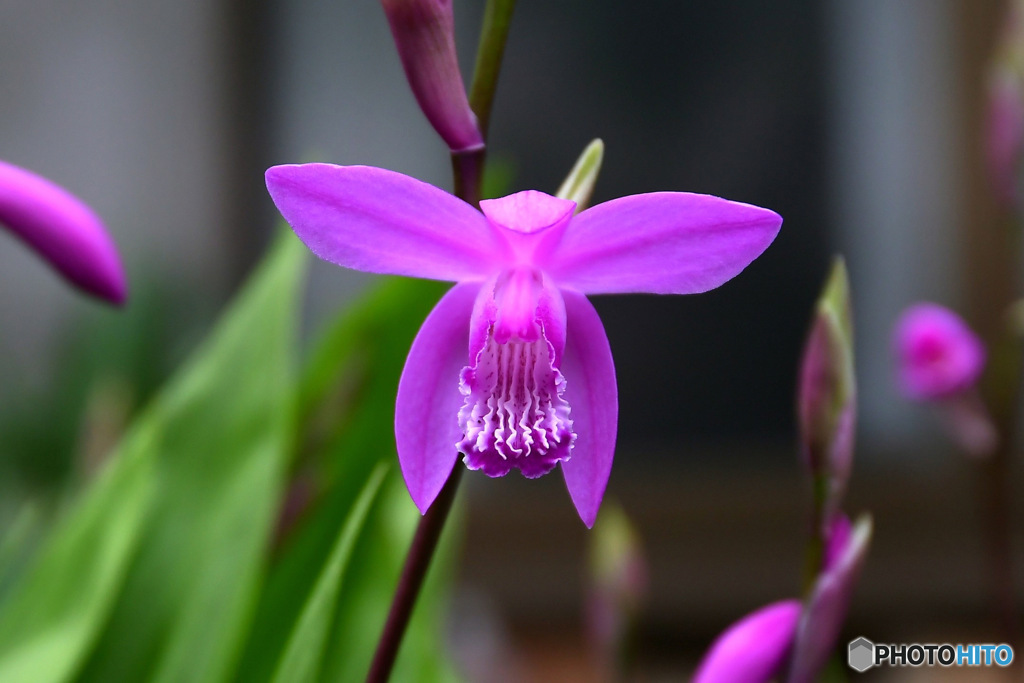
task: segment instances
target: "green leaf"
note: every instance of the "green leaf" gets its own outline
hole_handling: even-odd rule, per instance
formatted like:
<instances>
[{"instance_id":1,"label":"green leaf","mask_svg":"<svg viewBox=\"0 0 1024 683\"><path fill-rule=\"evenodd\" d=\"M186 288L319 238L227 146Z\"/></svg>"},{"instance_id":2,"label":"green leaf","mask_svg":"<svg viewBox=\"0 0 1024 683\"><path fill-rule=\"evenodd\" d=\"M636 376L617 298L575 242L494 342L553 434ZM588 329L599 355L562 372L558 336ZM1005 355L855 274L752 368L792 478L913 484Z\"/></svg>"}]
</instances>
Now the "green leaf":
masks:
<instances>
[{"instance_id":1,"label":"green leaf","mask_svg":"<svg viewBox=\"0 0 1024 683\"><path fill-rule=\"evenodd\" d=\"M334 616L336 602L356 539L362 530L371 504L379 489L387 468L385 464L378 464L348 516L328 559L293 631L283 656L279 662L273 679L274 683L315 683Z\"/></svg>"},{"instance_id":2,"label":"green leaf","mask_svg":"<svg viewBox=\"0 0 1024 683\"><path fill-rule=\"evenodd\" d=\"M397 463L394 447L393 422L396 388L408 350L421 324L448 284L399 278L382 278L381 282L330 324L315 346L301 381L299 392L299 447L302 461L299 466L317 485L316 497L293 530L283 539L261 597L250 638L234 680L245 683L269 681L301 608L329 557L338 529L345 520L362 485L379 462ZM390 542L374 533L368 549L356 549L353 560L362 566L362 552L380 553L376 545ZM398 502L412 523L419 517L402 486L404 498ZM404 561L405 546L381 570L385 575ZM391 586L374 610L382 620L389 606ZM376 529L376 512L366 524ZM342 651L352 652L354 648L348 644Z\"/></svg>"},{"instance_id":3,"label":"green leaf","mask_svg":"<svg viewBox=\"0 0 1024 683\"><path fill-rule=\"evenodd\" d=\"M604 149L603 141L595 138L585 149L556 193L558 197L571 200L577 203L576 213L585 209L591 197L602 164Z\"/></svg>"},{"instance_id":4,"label":"green leaf","mask_svg":"<svg viewBox=\"0 0 1024 683\"><path fill-rule=\"evenodd\" d=\"M306 264L306 250L291 233L284 233L211 335L141 418L158 436L144 454L152 463L156 485L148 498L152 512L124 586L102 638L79 679L86 681L220 681L229 676L248 628L285 479L293 421L293 362L300 291Z\"/></svg>"},{"instance_id":5,"label":"green leaf","mask_svg":"<svg viewBox=\"0 0 1024 683\"><path fill-rule=\"evenodd\" d=\"M366 531L357 543L346 582L339 599L340 608L320 679L321 683L364 680L369 667L416 527L421 517L410 498L403 481L397 474L388 478L380 497L366 524ZM448 587L453 567L454 552L460 536L457 509L449 518L419 596L395 663L392 680L413 683L440 683L459 680L448 656L442 627Z\"/></svg>"},{"instance_id":6,"label":"green leaf","mask_svg":"<svg viewBox=\"0 0 1024 683\"><path fill-rule=\"evenodd\" d=\"M69 680L95 640L109 611L138 542L154 485L152 460L148 457L155 431L151 426L142 426L127 438L118 455L51 533L33 562L0 610L0 680L45 683Z\"/></svg>"}]
</instances>

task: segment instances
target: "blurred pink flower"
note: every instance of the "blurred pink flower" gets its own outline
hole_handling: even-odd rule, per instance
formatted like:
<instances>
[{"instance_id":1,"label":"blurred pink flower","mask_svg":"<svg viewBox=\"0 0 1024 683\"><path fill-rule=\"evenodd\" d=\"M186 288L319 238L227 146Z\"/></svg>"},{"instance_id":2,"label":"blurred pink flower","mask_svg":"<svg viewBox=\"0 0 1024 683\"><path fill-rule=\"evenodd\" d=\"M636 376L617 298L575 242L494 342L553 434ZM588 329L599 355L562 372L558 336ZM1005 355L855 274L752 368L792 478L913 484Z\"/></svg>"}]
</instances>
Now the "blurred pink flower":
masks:
<instances>
[{"instance_id":1,"label":"blurred pink flower","mask_svg":"<svg viewBox=\"0 0 1024 683\"><path fill-rule=\"evenodd\" d=\"M904 394L911 399L926 401L944 399L972 388L980 377L985 363L985 350L981 341L955 312L937 304L919 303L905 310L896 325L894 343L898 366L899 385Z\"/></svg>"},{"instance_id":2,"label":"blurred pink flower","mask_svg":"<svg viewBox=\"0 0 1024 683\"><path fill-rule=\"evenodd\" d=\"M114 244L97 215L80 200L49 180L20 167L0 161L0 223L37 252L70 282L88 293L118 305L123 304L126 294L125 276Z\"/></svg>"},{"instance_id":3,"label":"blurred pink flower","mask_svg":"<svg viewBox=\"0 0 1024 683\"><path fill-rule=\"evenodd\" d=\"M426 511L443 487L461 451L467 467L496 477L518 468L527 477L543 476L560 462L568 489L583 522L592 527L610 474L617 427L616 381L610 348L601 322L585 294L640 292L685 294L708 291L731 279L767 248L779 230L782 218L769 210L705 195L667 192L628 196L597 205L574 216L576 203L531 190L480 203L481 210L435 187L404 175L373 167L309 164L272 167L267 173L267 186L282 215L314 253L329 262L363 271L456 281L425 321L413 343L398 388L395 421L397 450L406 484L419 510Z\"/></svg>"}]
</instances>

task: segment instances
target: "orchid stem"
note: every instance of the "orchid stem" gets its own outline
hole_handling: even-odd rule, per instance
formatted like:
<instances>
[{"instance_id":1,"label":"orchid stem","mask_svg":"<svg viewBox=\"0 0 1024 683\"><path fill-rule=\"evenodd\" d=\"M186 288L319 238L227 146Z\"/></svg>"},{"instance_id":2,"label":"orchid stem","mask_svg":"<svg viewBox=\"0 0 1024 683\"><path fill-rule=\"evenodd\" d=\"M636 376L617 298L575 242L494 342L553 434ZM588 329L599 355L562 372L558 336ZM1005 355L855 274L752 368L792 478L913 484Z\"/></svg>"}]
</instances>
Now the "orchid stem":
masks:
<instances>
[{"instance_id":1,"label":"orchid stem","mask_svg":"<svg viewBox=\"0 0 1024 683\"><path fill-rule=\"evenodd\" d=\"M454 183L454 194L474 206L479 207L479 202L482 197L482 186L483 172L486 156L486 147L464 152L451 152Z\"/></svg>"},{"instance_id":2,"label":"orchid stem","mask_svg":"<svg viewBox=\"0 0 1024 683\"><path fill-rule=\"evenodd\" d=\"M477 117L480 131L484 139L487 139L490 115L511 18L515 5L515 0L488 0L485 12L472 85L469 96L470 105Z\"/></svg>"},{"instance_id":3,"label":"orchid stem","mask_svg":"<svg viewBox=\"0 0 1024 683\"><path fill-rule=\"evenodd\" d=\"M472 84L470 89L469 100L471 108L477 117L477 123L483 139L487 139L491 111L511 18L515 5L515 0L488 0L485 12ZM452 163L455 195L477 207L482 196L483 173L486 160L486 146L478 149L452 152Z\"/></svg>"},{"instance_id":4,"label":"orchid stem","mask_svg":"<svg viewBox=\"0 0 1024 683\"><path fill-rule=\"evenodd\" d=\"M383 630L366 681L370 683L383 683L388 681L415 604L456 495L463 468L457 460L454 468L441 492L419 522L409 550Z\"/></svg>"},{"instance_id":5,"label":"orchid stem","mask_svg":"<svg viewBox=\"0 0 1024 683\"><path fill-rule=\"evenodd\" d=\"M813 492L810 528L805 549L802 582L803 593L805 597L809 596L814 587L818 577L821 572L824 561L827 521L825 517L829 482L826 476L815 474L812 480Z\"/></svg>"}]
</instances>

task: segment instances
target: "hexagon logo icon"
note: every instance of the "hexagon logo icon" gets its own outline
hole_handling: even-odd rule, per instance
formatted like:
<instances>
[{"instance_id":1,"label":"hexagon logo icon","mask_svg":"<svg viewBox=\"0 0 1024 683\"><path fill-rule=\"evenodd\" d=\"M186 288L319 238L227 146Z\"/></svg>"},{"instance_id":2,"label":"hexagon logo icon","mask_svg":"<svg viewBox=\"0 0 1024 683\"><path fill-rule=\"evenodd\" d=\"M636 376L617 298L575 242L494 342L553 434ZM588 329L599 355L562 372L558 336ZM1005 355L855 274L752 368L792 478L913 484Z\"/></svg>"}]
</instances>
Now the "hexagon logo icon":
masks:
<instances>
[{"instance_id":1,"label":"hexagon logo icon","mask_svg":"<svg viewBox=\"0 0 1024 683\"><path fill-rule=\"evenodd\" d=\"M848 650L848 666L858 672L863 672L870 668L874 665L874 643L863 637L859 637L849 643Z\"/></svg>"}]
</instances>

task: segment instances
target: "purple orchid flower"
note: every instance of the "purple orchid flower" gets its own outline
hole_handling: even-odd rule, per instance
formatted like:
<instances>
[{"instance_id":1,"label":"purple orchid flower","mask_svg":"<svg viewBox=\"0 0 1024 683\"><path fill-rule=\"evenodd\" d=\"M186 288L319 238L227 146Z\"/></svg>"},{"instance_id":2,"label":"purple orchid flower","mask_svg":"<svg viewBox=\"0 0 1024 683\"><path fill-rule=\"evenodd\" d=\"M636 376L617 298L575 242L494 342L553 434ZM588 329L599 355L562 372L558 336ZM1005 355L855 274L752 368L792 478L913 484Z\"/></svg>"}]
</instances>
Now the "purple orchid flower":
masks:
<instances>
[{"instance_id":1,"label":"purple orchid flower","mask_svg":"<svg viewBox=\"0 0 1024 683\"><path fill-rule=\"evenodd\" d=\"M617 428L617 392L612 356L603 326L586 294L641 292L682 294L708 291L731 279L767 248L779 230L781 218L772 211L711 196L674 192L626 196L574 214L576 203L531 190L480 203L481 210L433 186L395 172L372 167L308 164L272 167L266 174L268 190L284 217L313 252L326 261L362 271L456 281L427 318L412 345L399 383L395 417L397 450L405 481L415 505L424 513L441 490L461 451L468 467L496 477L518 468L525 477L540 477L561 462L568 491L585 525L593 526L610 472Z\"/></svg>"},{"instance_id":2,"label":"purple orchid flower","mask_svg":"<svg viewBox=\"0 0 1024 683\"><path fill-rule=\"evenodd\" d=\"M96 214L80 200L47 179L20 167L0 161L0 223L43 257L72 284L93 295L119 305L124 302L126 291L125 276L114 244Z\"/></svg>"}]
</instances>

